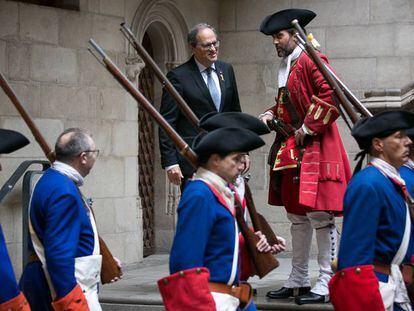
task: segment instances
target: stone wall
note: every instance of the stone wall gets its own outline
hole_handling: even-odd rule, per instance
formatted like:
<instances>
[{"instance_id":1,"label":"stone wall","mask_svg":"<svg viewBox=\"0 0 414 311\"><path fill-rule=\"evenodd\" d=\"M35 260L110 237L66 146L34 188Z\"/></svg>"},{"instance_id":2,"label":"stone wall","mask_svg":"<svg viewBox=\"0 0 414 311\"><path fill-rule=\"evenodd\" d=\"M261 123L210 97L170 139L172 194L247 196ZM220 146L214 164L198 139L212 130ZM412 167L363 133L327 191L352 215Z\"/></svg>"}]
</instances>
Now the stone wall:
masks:
<instances>
[{"instance_id":1,"label":"stone wall","mask_svg":"<svg viewBox=\"0 0 414 311\"><path fill-rule=\"evenodd\" d=\"M264 35L257 30L264 17L277 11L288 8L303 8L315 11L318 15L307 28L308 32L312 32L321 45L338 75L359 98L363 97L365 91L381 88L400 88L414 79L414 38L410 35L414 27L414 2L410 0L393 1L389 0L253 0L220 0L220 36L222 41L220 54L221 58L230 62L234 65L243 111L257 115L273 105L277 89L276 85L279 60L270 37ZM271 221L277 233L289 237L288 223L283 208L267 206L268 175L266 162L269 146L273 138L271 134L265 140L269 143L258 151L252 153L252 187L255 192L255 200L261 212ZM339 119L338 123L349 158L352 159L358 149L343 121Z\"/></svg>"}]
</instances>

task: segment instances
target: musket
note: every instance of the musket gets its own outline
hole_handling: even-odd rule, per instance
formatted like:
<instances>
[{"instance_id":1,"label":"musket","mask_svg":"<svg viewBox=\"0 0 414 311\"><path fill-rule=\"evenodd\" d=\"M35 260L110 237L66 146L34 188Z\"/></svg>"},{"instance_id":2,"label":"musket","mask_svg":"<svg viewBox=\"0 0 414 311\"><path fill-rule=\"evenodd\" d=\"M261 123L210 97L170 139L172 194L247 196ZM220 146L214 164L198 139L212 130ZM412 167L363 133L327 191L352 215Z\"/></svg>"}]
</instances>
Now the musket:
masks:
<instances>
[{"instance_id":1,"label":"musket","mask_svg":"<svg viewBox=\"0 0 414 311\"><path fill-rule=\"evenodd\" d=\"M101 57L103 62L90 50L90 51L95 57L112 75L129 94L133 96L142 107L144 109L150 114L160 127L162 127L178 148L183 156L196 168L198 167L197 155L194 152L175 130L171 126L139 90L120 70L93 39L89 39L89 43ZM260 238L249 229L246 222L243 217L239 217L242 213L240 203L237 199L235 206L236 210L236 219L248 246L248 250L252 257L256 272L261 279L280 264L270 252L262 253L257 250L256 246Z\"/></svg>"},{"instance_id":2,"label":"musket","mask_svg":"<svg viewBox=\"0 0 414 311\"><path fill-rule=\"evenodd\" d=\"M313 46L309 41L303 29L299 24L298 20L294 19L291 23L293 27L297 30L298 34L297 38L298 38L300 42L305 48L308 55L314 63L325 79L332 89L341 106L345 109L346 113L354 124L358 121L359 117L354 110L352 105L342 90L337 81L331 73L327 68L319 56L316 50ZM355 108L359 111L361 109Z\"/></svg>"},{"instance_id":3,"label":"musket","mask_svg":"<svg viewBox=\"0 0 414 311\"><path fill-rule=\"evenodd\" d=\"M39 130L34 122L21 103L16 94L9 84L4 76L0 71L0 85L12 103L18 111L29 128L35 139L38 143L43 151L47 159L52 163L55 161L55 157L54 153ZM122 273L109 249L103 239L99 236L100 249L102 257L101 282L104 284L108 283L116 277L120 277Z\"/></svg>"},{"instance_id":4,"label":"musket","mask_svg":"<svg viewBox=\"0 0 414 311\"><path fill-rule=\"evenodd\" d=\"M124 22L124 23L121 23L121 32L134 48L143 60L147 66L151 68L162 85L169 93L174 99L177 103L183 113L187 118L200 133L204 131L198 126L199 120L195 114L187 104L181 95L167 78L152 58L141 44L134 35Z\"/></svg>"},{"instance_id":5,"label":"musket","mask_svg":"<svg viewBox=\"0 0 414 311\"><path fill-rule=\"evenodd\" d=\"M138 54L149 68L151 68L160 82L167 91L174 99L182 112L197 130L201 132L205 131L199 126L199 120L192 110L172 84L164 74L155 62L125 23L121 23L121 32L134 48ZM251 206L254 204L250 189L248 192L250 204L247 205L249 212L255 231L260 231L267 237L268 241L273 243L270 245L279 244L275 234L263 216L258 213L254 207ZM250 187L246 182L246 188Z\"/></svg>"}]
</instances>

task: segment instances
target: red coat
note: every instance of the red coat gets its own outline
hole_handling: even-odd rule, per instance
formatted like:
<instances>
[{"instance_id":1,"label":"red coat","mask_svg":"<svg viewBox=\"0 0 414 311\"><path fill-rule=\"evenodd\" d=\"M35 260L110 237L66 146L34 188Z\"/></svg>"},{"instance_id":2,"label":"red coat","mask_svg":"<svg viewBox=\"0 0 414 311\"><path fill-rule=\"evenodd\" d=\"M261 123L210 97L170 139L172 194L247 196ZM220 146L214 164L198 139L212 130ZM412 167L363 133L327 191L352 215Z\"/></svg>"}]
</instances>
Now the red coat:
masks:
<instances>
[{"instance_id":1,"label":"red coat","mask_svg":"<svg viewBox=\"0 0 414 311\"><path fill-rule=\"evenodd\" d=\"M340 213L342 209L342 202L347 184L351 177L351 172L346 152L334 121L337 115L332 116L330 111L315 109L311 97L315 95L336 111L332 96L333 92L313 62L306 54L302 53L291 68L287 86L290 97L290 101L294 106L301 124L305 124L311 135L306 144L300 168L299 199L299 205L306 207L306 211L332 211ZM278 101L275 106L269 109L276 116L282 116L284 121L291 122L285 106ZM279 191L269 190L269 204L276 205L283 205ZM327 57L320 53L321 58L327 63ZM281 171L271 170L271 174L280 174ZM274 189L272 184L269 189ZM331 120L327 121L330 115ZM296 150L297 155L297 147L293 146ZM292 150L289 154L293 154ZM322 112L322 117L319 117Z\"/></svg>"}]
</instances>

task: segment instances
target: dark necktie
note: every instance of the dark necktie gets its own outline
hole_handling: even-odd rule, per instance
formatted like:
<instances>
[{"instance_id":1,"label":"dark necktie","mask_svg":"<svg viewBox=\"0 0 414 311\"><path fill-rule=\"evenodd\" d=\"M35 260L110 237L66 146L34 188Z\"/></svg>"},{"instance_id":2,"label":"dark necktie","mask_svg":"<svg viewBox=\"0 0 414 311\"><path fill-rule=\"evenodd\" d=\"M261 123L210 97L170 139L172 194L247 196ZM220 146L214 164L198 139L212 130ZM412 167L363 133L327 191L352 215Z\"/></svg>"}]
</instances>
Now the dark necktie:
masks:
<instances>
[{"instance_id":1,"label":"dark necktie","mask_svg":"<svg viewBox=\"0 0 414 311\"><path fill-rule=\"evenodd\" d=\"M220 102L221 100L220 95L217 88L212 76L212 72L213 68L211 67L209 67L205 69L205 70L207 74L207 86L209 90L210 94L212 98L217 111L221 110L220 109Z\"/></svg>"}]
</instances>

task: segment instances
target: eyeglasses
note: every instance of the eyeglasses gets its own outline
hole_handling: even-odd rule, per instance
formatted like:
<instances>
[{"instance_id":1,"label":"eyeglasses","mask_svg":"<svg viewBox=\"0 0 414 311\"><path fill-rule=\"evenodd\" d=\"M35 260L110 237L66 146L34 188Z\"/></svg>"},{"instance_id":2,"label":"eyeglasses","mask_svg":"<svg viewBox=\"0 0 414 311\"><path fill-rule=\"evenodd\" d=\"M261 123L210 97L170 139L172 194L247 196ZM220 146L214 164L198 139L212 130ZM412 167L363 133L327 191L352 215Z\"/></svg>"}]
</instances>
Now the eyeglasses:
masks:
<instances>
[{"instance_id":1,"label":"eyeglasses","mask_svg":"<svg viewBox=\"0 0 414 311\"><path fill-rule=\"evenodd\" d=\"M96 153L96 155L98 158L100 151L99 149L94 149L96 150L86 150L82 152L89 153Z\"/></svg>"},{"instance_id":2,"label":"eyeglasses","mask_svg":"<svg viewBox=\"0 0 414 311\"><path fill-rule=\"evenodd\" d=\"M218 40L210 43L205 43L203 44L199 43L199 45L203 48L201 49L208 50L209 50L213 48L213 47L217 49L220 45L220 41Z\"/></svg>"}]
</instances>

